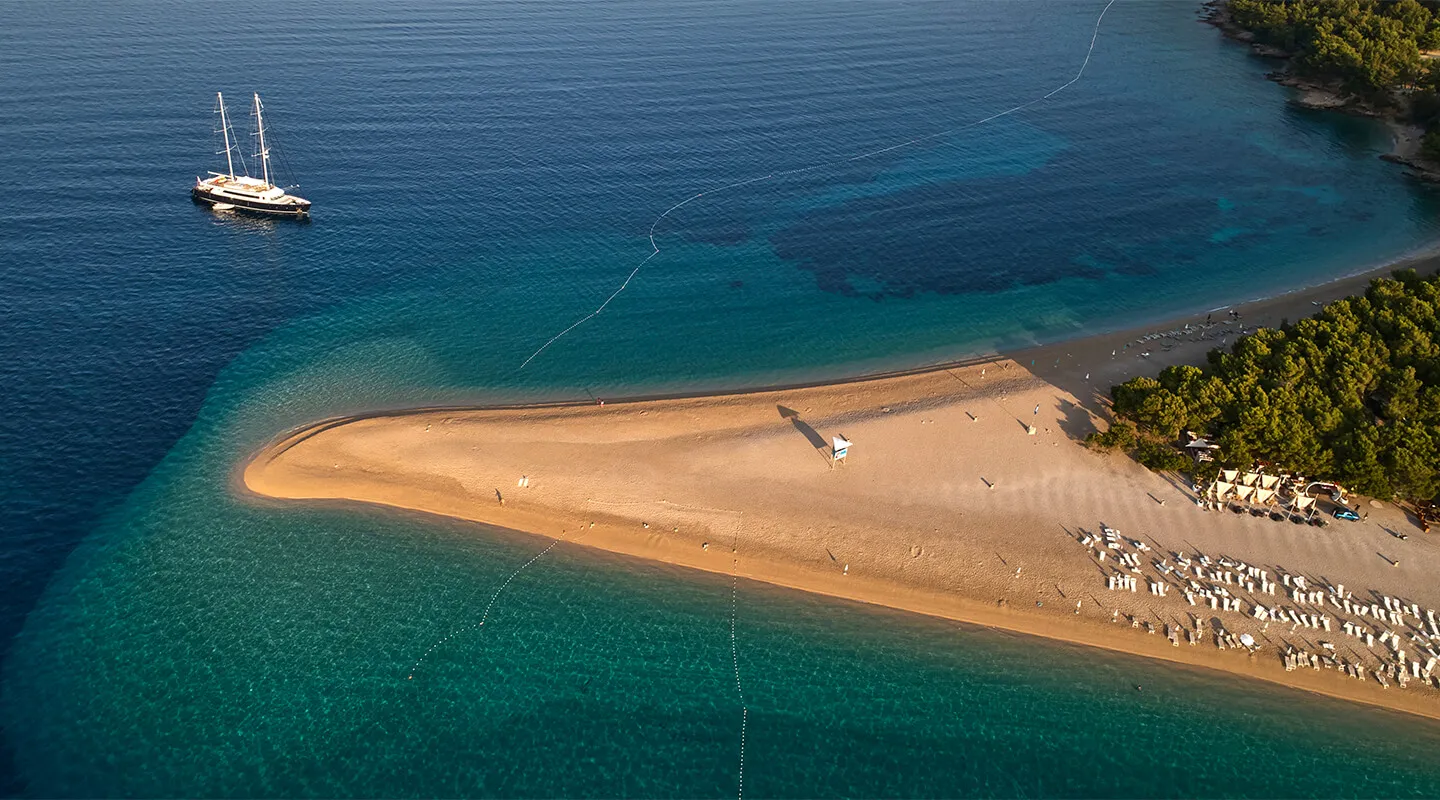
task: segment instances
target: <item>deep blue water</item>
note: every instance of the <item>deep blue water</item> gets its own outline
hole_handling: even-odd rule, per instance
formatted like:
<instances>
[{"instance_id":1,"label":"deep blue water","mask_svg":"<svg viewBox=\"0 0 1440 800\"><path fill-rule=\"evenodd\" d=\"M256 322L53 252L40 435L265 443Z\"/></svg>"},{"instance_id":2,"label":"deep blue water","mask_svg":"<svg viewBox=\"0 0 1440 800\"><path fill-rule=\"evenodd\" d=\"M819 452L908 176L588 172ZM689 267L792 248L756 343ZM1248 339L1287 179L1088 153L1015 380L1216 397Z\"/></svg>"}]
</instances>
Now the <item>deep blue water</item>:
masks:
<instances>
[{"instance_id":1,"label":"deep blue water","mask_svg":"<svg viewBox=\"0 0 1440 800\"><path fill-rule=\"evenodd\" d=\"M1291 110L1261 63L1196 22L1192 3L1116 3L1107 16L1083 80L1025 111L857 162L844 158L968 124L1040 96L1075 76L1103 2L563 2L547 3L9 3L0 32L0 492L0 639L4 660L4 789L34 795L727 795L735 791L739 725L730 672L728 583L560 547L512 583L484 636L461 639L416 686L399 680L419 650L478 612L495 585L544 546L544 540L404 517L240 503L229 490L234 463L280 429L338 411L422 403L573 397L837 376L1111 329L1316 283L1434 242L1438 199L1377 159L1389 136L1372 122ZM1186 671L748 586L741 591L741 657L752 697L745 790L763 795L1437 795L1434 725ZM317 208L308 225L221 218L188 203L187 182L214 167L211 107L217 89L240 111L249 90L263 91L277 144ZM659 213L700 190L833 161L839 164L698 198L656 228L662 250L603 312L518 370L526 355L605 299L650 251L646 236Z\"/></svg>"}]
</instances>

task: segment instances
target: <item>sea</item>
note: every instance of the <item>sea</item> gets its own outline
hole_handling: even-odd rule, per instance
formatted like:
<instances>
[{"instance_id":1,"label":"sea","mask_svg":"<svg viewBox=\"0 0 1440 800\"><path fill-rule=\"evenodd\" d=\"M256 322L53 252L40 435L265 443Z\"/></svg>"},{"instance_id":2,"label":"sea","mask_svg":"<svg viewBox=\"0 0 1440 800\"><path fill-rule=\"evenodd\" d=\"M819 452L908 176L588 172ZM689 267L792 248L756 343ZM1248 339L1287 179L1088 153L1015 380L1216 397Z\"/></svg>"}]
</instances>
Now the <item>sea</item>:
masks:
<instances>
[{"instance_id":1,"label":"sea","mask_svg":"<svg viewBox=\"0 0 1440 800\"><path fill-rule=\"evenodd\" d=\"M259 502L237 490L236 466L280 431L334 414L417 405L587 399L831 379L1064 340L1313 285L1430 248L1440 237L1440 196L1379 160L1392 139L1380 122L1297 109L1264 73L1276 68L1199 22L1197 2L1073 0L466 0L4 2L0 53L0 792L31 797L461 797L1440 796L1440 724L1265 684L607 555L535 535L360 507ZM276 170L315 204L310 223L219 214L191 204L189 183L221 165L215 92L224 92L251 170L250 93L261 92Z\"/></svg>"}]
</instances>

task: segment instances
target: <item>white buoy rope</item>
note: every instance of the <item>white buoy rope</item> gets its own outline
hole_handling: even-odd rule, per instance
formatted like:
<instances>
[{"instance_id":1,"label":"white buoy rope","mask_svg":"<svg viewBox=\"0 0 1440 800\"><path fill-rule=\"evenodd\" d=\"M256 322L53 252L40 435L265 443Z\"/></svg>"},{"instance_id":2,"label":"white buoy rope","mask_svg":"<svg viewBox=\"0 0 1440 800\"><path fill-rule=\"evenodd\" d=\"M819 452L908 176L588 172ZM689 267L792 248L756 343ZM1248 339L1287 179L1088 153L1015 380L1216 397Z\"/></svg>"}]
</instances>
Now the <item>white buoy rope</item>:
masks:
<instances>
[{"instance_id":1,"label":"white buoy rope","mask_svg":"<svg viewBox=\"0 0 1440 800\"><path fill-rule=\"evenodd\" d=\"M1044 94L1026 102L975 121L858 154L793 169L777 171L697 192L667 208L652 223L647 236L653 250L633 267L622 282L597 308L578 319L545 342L522 362L519 369L523 369L553 344L598 315L627 288L645 265L661 252L655 239L656 229L671 213L700 198L733 190L755 183L809 172L873 157L958 133L1024 110L1053 97L1078 82L1083 76L1093 53L1103 19L1116 0L1109 0L1097 18L1089 45L1079 69L1073 78Z\"/></svg>"},{"instance_id":2,"label":"white buoy rope","mask_svg":"<svg viewBox=\"0 0 1440 800\"><path fill-rule=\"evenodd\" d=\"M512 572L500 586L493 593L478 621L453 630L434 642L416 659L407 676L407 680L413 680L417 671L426 659L438 649L457 637L481 629L486 623L491 612L503 592L518 575L557 546L564 539L563 535L554 539L550 544Z\"/></svg>"},{"instance_id":3,"label":"white buoy rope","mask_svg":"<svg viewBox=\"0 0 1440 800\"><path fill-rule=\"evenodd\" d=\"M737 800L743 799L746 740L748 729L748 705L745 697L738 660L738 643L736 634L738 601L738 529L732 542L732 581L730 635L733 667L736 691L742 713L737 784Z\"/></svg>"}]
</instances>

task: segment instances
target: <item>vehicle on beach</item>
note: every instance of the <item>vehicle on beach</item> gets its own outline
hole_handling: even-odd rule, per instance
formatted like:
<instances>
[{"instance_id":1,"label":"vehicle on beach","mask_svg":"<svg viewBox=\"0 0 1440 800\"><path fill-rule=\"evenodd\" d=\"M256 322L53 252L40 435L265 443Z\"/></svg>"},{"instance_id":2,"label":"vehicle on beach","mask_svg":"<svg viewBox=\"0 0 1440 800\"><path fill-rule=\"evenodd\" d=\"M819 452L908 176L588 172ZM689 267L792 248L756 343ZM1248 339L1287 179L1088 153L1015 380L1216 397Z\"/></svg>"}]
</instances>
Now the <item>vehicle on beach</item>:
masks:
<instances>
[{"instance_id":1,"label":"vehicle on beach","mask_svg":"<svg viewBox=\"0 0 1440 800\"><path fill-rule=\"evenodd\" d=\"M1331 513L1335 518L1350 521L1361 521L1361 516L1349 508L1341 508L1337 508Z\"/></svg>"},{"instance_id":2,"label":"vehicle on beach","mask_svg":"<svg viewBox=\"0 0 1440 800\"><path fill-rule=\"evenodd\" d=\"M217 92L217 104L227 164L227 173L210 172L208 178L197 177L192 190L192 198L198 203L206 204L219 211L237 210L266 215L308 219L311 202L298 196L287 194L286 190L271 184L270 151L266 143L261 102L257 92L253 98L253 113L255 121L258 151L255 155L261 159L262 175L258 178L249 176L242 155L241 160L242 171L248 174L235 174L232 132L221 93Z\"/></svg>"},{"instance_id":3,"label":"vehicle on beach","mask_svg":"<svg viewBox=\"0 0 1440 800\"><path fill-rule=\"evenodd\" d=\"M1305 496L1320 498L1328 498L1334 502L1344 504L1348 499L1344 488L1333 482L1316 481L1311 483L1302 491Z\"/></svg>"}]
</instances>

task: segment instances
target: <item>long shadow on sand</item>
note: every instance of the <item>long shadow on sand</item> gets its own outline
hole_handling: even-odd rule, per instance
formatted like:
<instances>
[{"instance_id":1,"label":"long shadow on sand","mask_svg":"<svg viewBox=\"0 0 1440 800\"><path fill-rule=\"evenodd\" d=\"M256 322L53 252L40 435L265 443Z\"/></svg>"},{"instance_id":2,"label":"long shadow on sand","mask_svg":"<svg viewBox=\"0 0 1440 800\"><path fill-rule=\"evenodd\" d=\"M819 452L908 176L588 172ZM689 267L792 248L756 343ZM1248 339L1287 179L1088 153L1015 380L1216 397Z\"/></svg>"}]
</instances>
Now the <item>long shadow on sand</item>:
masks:
<instances>
[{"instance_id":1,"label":"long shadow on sand","mask_svg":"<svg viewBox=\"0 0 1440 800\"><path fill-rule=\"evenodd\" d=\"M1094 429L1093 418L1110 419L1110 413L1108 392L1109 386L1100 386L1082 377L1073 365L1029 364L1032 360L1041 361L1049 359L1030 359L1034 351L1020 350L1001 354L1002 358L1013 359L1017 366L1074 398L1077 403L1064 403L1061 407L1064 417L1060 424L1067 434L1074 438L1082 438Z\"/></svg>"},{"instance_id":2,"label":"long shadow on sand","mask_svg":"<svg viewBox=\"0 0 1440 800\"><path fill-rule=\"evenodd\" d=\"M1062 415L1058 422L1059 427L1066 435L1075 440L1082 440L1097 429L1094 423L1094 416L1091 412L1079 405L1066 399L1061 399L1058 404Z\"/></svg>"},{"instance_id":3,"label":"long shadow on sand","mask_svg":"<svg viewBox=\"0 0 1440 800\"><path fill-rule=\"evenodd\" d=\"M793 409L777 404L777 409L781 417L790 421L795 428L804 435L817 450L822 450L827 447L827 442L812 426L800 419L799 413Z\"/></svg>"}]
</instances>

